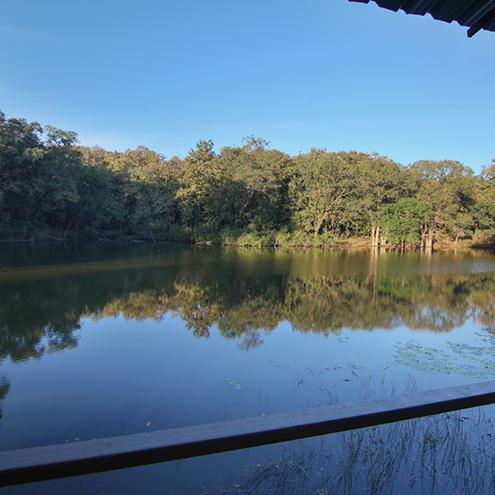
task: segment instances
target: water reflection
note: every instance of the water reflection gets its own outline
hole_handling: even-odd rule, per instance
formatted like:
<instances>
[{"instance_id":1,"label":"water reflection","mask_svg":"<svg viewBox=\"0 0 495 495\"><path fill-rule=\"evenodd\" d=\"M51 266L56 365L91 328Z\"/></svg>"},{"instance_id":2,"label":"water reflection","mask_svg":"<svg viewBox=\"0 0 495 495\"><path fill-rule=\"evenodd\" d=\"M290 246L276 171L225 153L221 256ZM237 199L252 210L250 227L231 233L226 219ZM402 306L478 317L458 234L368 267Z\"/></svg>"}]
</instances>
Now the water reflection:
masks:
<instances>
[{"instance_id":1,"label":"water reflection","mask_svg":"<svg viewBox=\"0 0 495 495\"><path fill-rule=\"evenodd\" d=\"M96 320L121 315L130 320L152 319L159 321L169 312L182 319L186 328L199 338L207 338L214 325L226 339L239 339L239 345L246 350L257 346L281 321L287 321L299 332L335 333L344 328L372 330L376 328L392 329L402 325L415 330L447 332L473 318L487 331L493 331L495 320L495 284L493 272L481 272L476 268L495 266L492 255L439 255L426 258L418 254L335 252L325 253L319 251L287 253L165 246L152 250L147 246L127 248L116 246L99 250L94 248L68 253L50 253L3 255L0 273L0 358L10 357L13 361L20 361L76 346L82 316Z\"/></svg>"},{"instance_id":2,"label":"water reflection","mask_svg":"<svg viewBox=\"0 0 495 495\"><path fill-rule=\"evenodd\" d=\"M0 448L5 450L150 431L312 407L337 399L342 403L359 399L357 391L368 390L371 376L382 382L394 377L399 388L413 375L434 388L494 377L495 257L489 253L436 253L427 258L417 253L398 253L343 251L319 251L281 252L144 244L140 245L68 246L28 246L0 247L0 351L5 377L0 373L0 405L3 409ZM174 485L174 466L168 478L158 471L144 470L160 486L166 478ZM141 489L134 472L127 476L128 482ZM200 476L193 469L190 482ZM398 329L385 333L374 329ZM447 334L468 322L468 326Z\"/></svg>"},{"instance_id":3,"label":"water reflection","mask_svg":"<svg viewBox=\"0 0 495 495\"><path fill-rule=\"evenodd\" d=\"M0 405L7 394L9 390L10 386L10 384L6 376L0 376ZM0 420L1 420L3 416L2 410L0 407Z\"/></svg>"}]
</instances>

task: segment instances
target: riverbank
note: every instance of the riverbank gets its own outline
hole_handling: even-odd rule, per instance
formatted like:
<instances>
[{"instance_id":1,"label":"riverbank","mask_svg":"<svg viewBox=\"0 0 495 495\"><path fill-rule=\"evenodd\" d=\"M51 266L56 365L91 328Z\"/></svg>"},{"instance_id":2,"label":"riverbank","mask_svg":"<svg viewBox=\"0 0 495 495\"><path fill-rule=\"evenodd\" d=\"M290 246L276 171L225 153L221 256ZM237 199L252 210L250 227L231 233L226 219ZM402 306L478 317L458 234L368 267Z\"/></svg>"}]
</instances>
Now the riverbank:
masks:
<instances>
[{"instance_id":1,"label":"riverbank","mask_svg":"<svg viewBox=\"0 0 495 495\"><path fill-rule=\"evenodd\" d=\"M203 236L197 238L186 236L180 236L142 235L124 235L119 232L104 232L97 235L88 235L87 233L70 235L66 238L56 235L43 235L28 239L8 239L0 240L0 244L24 244L74 241L78 240L100 242L129 243L170 243L247 248L306 249L359 249L370 250L377 247L384 250L394 250L411 251L420 250L419 243L393 244L383 244L379 246L373 246L371 238L361 237L339 238L327 235L309 235L302 233L291 234L286 232L282 233L273 232L268 234L262 234L255 232L243 232L237 235L217 235L210 238ZM440 239L435 242L433 249L437 251L443 251L473 249L495 249L495 243L477 242L471 239L464 239L456 242L448 239Z\"/></svg>"}]
</instances>

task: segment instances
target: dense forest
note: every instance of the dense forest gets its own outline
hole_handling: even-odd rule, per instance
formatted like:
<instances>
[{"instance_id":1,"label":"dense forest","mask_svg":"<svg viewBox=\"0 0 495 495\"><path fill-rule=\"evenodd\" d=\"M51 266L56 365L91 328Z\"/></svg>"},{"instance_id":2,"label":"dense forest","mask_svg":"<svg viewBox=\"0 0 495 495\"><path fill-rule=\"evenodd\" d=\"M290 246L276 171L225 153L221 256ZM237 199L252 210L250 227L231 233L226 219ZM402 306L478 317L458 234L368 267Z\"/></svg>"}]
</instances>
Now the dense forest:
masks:
<instances>
[{"instance_id":1,"label":"dense forest","mask_svg":"<svg viewBox=\"0 0 495 495\"><path fill-rule=\"evenodd\" d=\"M145 147L121 152L78 146L77 134L17 118L7 118L0 110L0 241L65 239L75 235L97 238L138 238L151 240L212 241L244 245L310 246L337 245L346 240L360 238L374 245L412 246L431 248L436 241L484 244L493 242L495 234L495 163L483 166L480 176L458 161L421 160L405 166L377 153L316 149L294 156L269 148L269 143L253 136L244 139L242 146L227 146L215 152L212 141L199 141L184 159L173 157L169 159Z\"/></svg>"}]
</instances>

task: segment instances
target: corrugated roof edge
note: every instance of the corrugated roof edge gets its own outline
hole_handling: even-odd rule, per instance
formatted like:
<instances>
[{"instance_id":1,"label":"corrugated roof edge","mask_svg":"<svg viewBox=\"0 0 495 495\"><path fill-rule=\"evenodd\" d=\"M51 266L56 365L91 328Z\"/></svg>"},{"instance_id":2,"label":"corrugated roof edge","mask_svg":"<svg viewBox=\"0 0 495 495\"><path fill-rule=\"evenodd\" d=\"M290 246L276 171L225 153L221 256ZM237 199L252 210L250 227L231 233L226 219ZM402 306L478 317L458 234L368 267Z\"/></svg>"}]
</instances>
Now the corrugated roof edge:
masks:
<instances>
[{"instance_id":1,"label":"corrugated roof edge","mask_svg":"<svg viewBox=\"0 0 495 495\"><path fill-rule=\"evenodd\" d=\"M489 31L495 32L495 0L373 0L378 6L395 12L401 10L408 14L421 15L430 14L434 19L443 21L449 23L455 21L462 26L468 27L468 37L471 37L481 29ZM348 0L352 2L369 3L371 0Z\"/></svg>"}]
</instances>

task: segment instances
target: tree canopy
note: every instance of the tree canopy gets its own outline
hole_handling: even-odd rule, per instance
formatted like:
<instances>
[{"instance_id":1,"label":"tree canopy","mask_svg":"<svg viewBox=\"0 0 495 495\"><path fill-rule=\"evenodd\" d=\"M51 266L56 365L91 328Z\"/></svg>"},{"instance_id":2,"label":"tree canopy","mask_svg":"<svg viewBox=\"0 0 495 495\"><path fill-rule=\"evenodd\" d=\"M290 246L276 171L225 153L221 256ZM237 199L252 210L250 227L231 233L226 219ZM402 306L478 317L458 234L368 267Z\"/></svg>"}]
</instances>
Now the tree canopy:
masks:
<instances>
[{"instance_id":1,"label":"tree canopy","mask_svg":"<svg viewBox=\"0 0 495 495\"><path fill-rule=\"evenodd\" d=\"M25 240L55 237L65 239L77 233L92 237L132 236L150 239L196 241L207 240L259 245L319 245L350 237L368 239L372 245L410 244L429 248L438 240L458 241L465 238L478 243L492 242L495 235L495 161L482 167L482 173L478 175L460 162L449 160L422 160L405 166L377 153L316 149L293 156L271 148L266 140L253 136L245 137L241 146L226 146L216 152L212 140L200 140L184 159L166 156L142 146L124 152L108 151L96 146L90 148L78 145L76 133L17 118L8 118L0 111L0 240Z\"/></svg>"}]
</instances>

